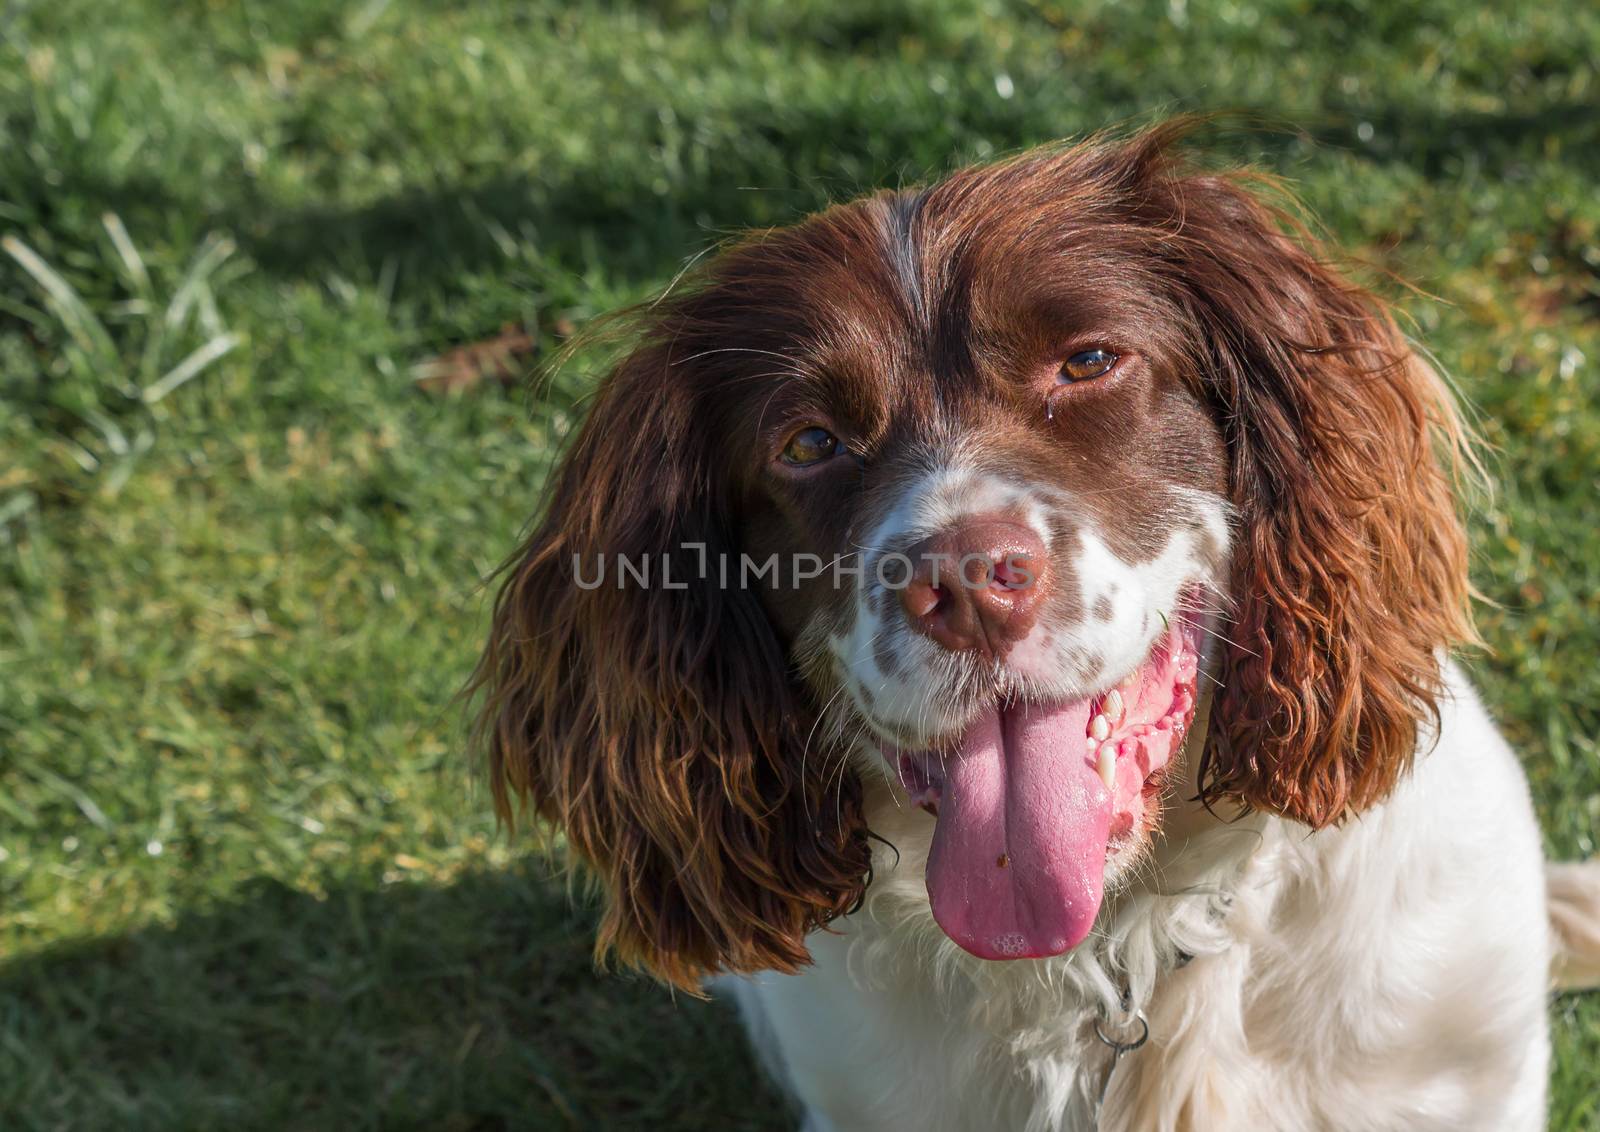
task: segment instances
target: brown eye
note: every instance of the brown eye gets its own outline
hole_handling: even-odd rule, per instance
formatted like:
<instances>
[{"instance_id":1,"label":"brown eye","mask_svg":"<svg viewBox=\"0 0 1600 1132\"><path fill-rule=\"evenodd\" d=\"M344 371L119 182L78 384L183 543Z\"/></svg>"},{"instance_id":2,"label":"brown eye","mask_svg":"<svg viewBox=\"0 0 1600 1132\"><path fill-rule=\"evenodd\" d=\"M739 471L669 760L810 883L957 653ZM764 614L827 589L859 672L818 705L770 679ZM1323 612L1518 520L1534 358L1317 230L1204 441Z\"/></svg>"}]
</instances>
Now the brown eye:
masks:
<instances>
[{"instance_id":1,"label":"brown eye","mask_svg":"<svg viewBox=\"0 0 1600 1132\"><path fill-rule=\"evenodd\" d=\"M1119 359L1117 355L1106 349L1097 347L1078 352L1068 357L1062 365L1060 372L1060 380L1066 383L1090 380L1104 375L1112 369Z\"/></svg>"},{"instance_id":2,"label":"brown eye","mask_svg":"<svg viewBox=\"0 0 1600 1132\"><path fill-rule=\"evenodd\" d=\"M781 458L785 463L795 466L806 466L818 463L838 453L842 449L839 440L831 433L819 426L812 426L801 430L791 437L781 453Z\"/></svg>"}]
</instances>

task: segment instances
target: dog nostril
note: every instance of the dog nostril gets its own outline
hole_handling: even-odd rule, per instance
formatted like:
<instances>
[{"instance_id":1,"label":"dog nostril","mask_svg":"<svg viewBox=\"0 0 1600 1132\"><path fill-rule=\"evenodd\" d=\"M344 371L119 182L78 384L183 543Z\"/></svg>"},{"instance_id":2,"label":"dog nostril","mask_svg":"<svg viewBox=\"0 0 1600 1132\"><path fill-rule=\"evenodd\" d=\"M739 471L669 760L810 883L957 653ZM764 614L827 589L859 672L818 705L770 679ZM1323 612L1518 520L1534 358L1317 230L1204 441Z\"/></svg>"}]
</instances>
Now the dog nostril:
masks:
<instances>
[{"instance_id":1,"label":"dog nostril","mask_svg":"<svg viewBox=\"0 0 1600 1132\"><path fill-rule=\"evenodd\" d=\"M990 587L1003 592L1011 592L1027 588L1031 584L1035 576L1030 560L1007 557L995 562Z\"/></svg>"},{"instance_id":2,"label":"dog nostril","mask_svg":"<svg viewBox=\"0 0 1600 1132\"><path fill-rule=\"evenodd\" d=\"M907 592L905 604L907 610L913 617L924 618L937 611L945 602L946 596L940 587L928 586L914 586Z\"/></svg>"}]
</instances>

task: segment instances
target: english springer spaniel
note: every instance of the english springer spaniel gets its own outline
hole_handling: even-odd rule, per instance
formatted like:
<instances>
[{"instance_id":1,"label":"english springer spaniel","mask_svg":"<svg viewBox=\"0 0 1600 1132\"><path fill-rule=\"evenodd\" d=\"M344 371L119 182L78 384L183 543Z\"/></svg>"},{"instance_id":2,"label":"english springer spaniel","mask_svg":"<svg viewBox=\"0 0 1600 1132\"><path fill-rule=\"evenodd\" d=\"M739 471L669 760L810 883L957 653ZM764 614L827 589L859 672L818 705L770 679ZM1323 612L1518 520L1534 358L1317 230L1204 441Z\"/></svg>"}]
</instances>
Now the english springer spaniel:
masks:
<instances>
[{"instance_id":1,"label":"english springer spaniel","mask_svg":"<svg viewBox=\"0 0 1600 1132\"><path fill-rule=\"evenodd\" d=\"M1342 277L1263 177L1197 170L1168 129L1031 152L915 190L884 192L742 240L637 314L637 343L604 381L553 482L543 517L506 572L477 680L492 787L503 817L528 804L600 881L607 901L597 946L682 988L730 993L771 1073L795 1097L808 1130L1154 1129L1531 1130L1544 1118L1552 969L1574 986L1600 975L1600 870L1545 865L1524 774L1447 650L1472 640L1465 536L1453 489L1474 465L1451 394L1401 334L1384 302Z\"/></svg>"}]
</instances>

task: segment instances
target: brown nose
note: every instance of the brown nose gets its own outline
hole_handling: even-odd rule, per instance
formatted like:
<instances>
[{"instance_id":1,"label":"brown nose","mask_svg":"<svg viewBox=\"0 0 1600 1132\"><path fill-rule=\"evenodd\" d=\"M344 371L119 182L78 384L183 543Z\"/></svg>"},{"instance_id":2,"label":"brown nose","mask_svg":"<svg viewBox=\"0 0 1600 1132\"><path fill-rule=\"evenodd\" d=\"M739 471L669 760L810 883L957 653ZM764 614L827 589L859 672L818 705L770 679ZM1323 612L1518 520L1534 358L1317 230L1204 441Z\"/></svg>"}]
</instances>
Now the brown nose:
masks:
<instances>
[{"instance_id":1,"label":"brown nose","mask_svg":"<svg viewBox=\"0 0 1600 1132\"><path fill-rule=\"evenodd\" d=\"M1043 541L1031 527L1011 520L980 516L919 542L905 552L912 565L909 581L900 591L901 601L912 627L952 651L976 651L998 660L1030 631L1051 584Z\"/></svg>"}]
</instances>

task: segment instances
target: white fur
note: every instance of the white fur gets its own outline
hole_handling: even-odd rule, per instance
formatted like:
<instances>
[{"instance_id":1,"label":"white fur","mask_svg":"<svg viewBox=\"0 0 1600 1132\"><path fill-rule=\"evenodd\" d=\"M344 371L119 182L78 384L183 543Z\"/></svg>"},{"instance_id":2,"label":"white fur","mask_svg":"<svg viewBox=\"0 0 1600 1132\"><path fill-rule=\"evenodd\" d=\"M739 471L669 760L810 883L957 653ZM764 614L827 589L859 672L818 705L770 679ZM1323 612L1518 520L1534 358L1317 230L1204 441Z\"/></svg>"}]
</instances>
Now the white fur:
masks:
<instances>
[{"instance_id":1,"label":"white fur","mask_svg":"<svg viewBox=\"0 0 1600 1132\"><path fill-rule=\"evenodd\" d=\"M1542 1127L1548 1055L1545 1004L1550 953L1540 841L1523 774L1465 679L1452 665L1440 736L1387 801L1340 828L1316 833L1265 814L1230 823L1173 799L1146 867L1108 896L1089 942L1059 959L990 963L968 956L945 938L931 919L923 879L933 819L898 806L887 786L872 787L869 821L899 852L880 846L866 907L811 941L815 965L798 976L761 975L718 982L737 1001L763 1057L804 1108L806 1132L898 1132L1089 1129L1110 1052L1091 1035L1098 1011L1119 1022L1122 993L1149 1018L1150 1041L1118 1065L1098 1127L1108 1130L1304 1129L1521 1132Z\"/></svg>"}]
</instances>

